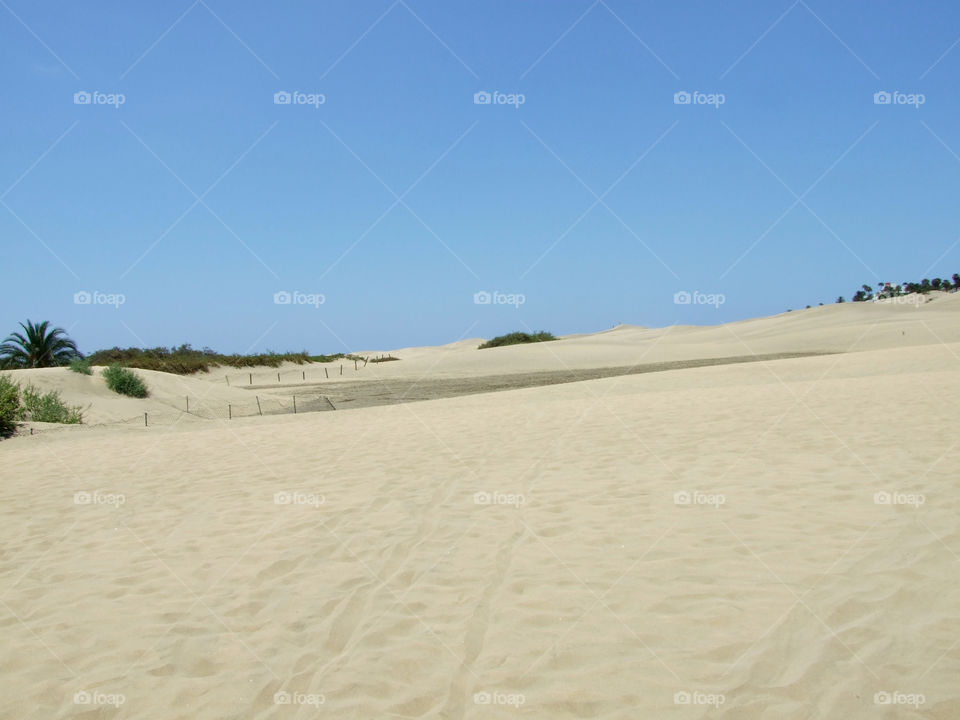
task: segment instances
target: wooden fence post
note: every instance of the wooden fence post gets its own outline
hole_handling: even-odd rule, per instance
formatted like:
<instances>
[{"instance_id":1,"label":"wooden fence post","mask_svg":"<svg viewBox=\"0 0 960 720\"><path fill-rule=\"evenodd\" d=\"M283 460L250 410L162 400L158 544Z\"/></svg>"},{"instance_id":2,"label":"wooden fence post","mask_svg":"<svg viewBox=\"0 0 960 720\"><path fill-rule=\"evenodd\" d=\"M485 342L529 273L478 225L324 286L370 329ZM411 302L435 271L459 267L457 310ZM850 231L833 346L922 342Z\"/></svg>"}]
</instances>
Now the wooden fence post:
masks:
<instances>
[{"instance_id":1,"label":"wooden fence post","mask_svg":"<svg viewBox=\"0 0 960 720\"><path fill-rule=\"evenodd\" d=\"M296 396L294 394L293 399L293 408L294 414L297 414L296 400Z\"/></svg>"},{"instance_id":2,"label":"wooden fence post","mask_svg":"<svg viewBox=\"0 0 960 720\"><path fill-rule=\"evenodd\" d=\"M228 404L228 419L232 420L232 405L230 404Z\"/></svg>"},{"instance_id":3,"label":"wooden fence post","mask_svg":"<svg viewBox=\"0 0 960 720\"><path fill-rule=\"evenodd\" d=\"M256 396L256 399L258 407L258 411L261 416L262 416L262 410L259 399L259 396Z\"/></svg>"}]
</instances>

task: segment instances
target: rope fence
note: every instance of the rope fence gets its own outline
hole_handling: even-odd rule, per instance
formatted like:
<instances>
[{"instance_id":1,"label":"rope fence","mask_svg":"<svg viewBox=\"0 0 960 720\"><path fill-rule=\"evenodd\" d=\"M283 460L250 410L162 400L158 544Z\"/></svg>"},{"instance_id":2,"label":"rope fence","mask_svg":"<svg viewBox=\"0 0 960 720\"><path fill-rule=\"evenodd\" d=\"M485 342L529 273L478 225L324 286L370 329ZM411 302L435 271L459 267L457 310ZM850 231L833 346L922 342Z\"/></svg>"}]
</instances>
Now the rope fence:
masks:
<instances>
[{"instance_id":1,"label":"rope fence","mask_svg":"<svg viewBox=\"0 0 960 720\"><path fill-rule=\"evenodd\" d=\"M248 387L309 382L314 382L343 376L352 372L358 372L367 366L368 362L379 363L388 360L397 360L398 358L380 355L372 358L356 359L348 359L332 366L328 364L324 365L312 364L300 369L273 371L268 372L258 371L237 372L224 375L225 383L229 386L241 386Z\"/></svg>"},{"instance_id":2,"label":"rope fence","mask_svg":"<svg viewBox=\"0 0 960 720\"><path fill-rule=\"evenodd\" d=\"M247 417L266 416L334 411L338 409L326 395L312 394L304 394L282 399L255 396L249 401L224 403L220 402L213 402L187 396L183 397L183 407L179 410L174 408L148 411L129 418L101 423L92 423L91 426L104 425L159 426L170 425L180 420L183 415L212 420L229 420Z\"/></svg>"}]
</instances>

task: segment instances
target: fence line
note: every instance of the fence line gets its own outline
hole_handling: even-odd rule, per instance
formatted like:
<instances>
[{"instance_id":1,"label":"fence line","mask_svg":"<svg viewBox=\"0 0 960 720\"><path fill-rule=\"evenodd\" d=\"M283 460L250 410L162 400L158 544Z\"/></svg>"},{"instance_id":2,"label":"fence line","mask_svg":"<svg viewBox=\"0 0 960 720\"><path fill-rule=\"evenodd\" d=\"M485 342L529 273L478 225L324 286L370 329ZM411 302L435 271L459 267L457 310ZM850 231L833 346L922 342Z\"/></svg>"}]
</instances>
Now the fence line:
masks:
<instances>
[{"instance_id":1,"label":"fence line","mask_svg":"<svg viewBox=\"0 0 960 720\"><path fill-rule=\"evenodd\" d=\"M266 372L241 371L232 373L224 374L225 384L232 387L248 387L256 385L277 385L283 383L310 383L330 379L329 367L333 367L336 374L343 376L346 368L350 368L341 361L339 364L315 364L296 369L289 369L281 371L273 370ZM358 360L353 360L354 372L359 372L367 366L367 359L362 363Z\"/></svg>"},{"instance_id":2,"label":"fence line","mask_svg":"<svg viewBox=\"0 0 960 720\"><path fill-rule=\"evenodd\" d=\"M316 394L303 394L284 399L255 396L251 401L225 403L205 401L195 397L184 396L184 408L168 408L145 412L123 419L103 422L83 423L86 427L114 425L147 426L168 426L177 422L185 415L200 419L217 420L230 420L238 418L335 411L336 407L327 396Z\"/></svg>"}]
</instances>

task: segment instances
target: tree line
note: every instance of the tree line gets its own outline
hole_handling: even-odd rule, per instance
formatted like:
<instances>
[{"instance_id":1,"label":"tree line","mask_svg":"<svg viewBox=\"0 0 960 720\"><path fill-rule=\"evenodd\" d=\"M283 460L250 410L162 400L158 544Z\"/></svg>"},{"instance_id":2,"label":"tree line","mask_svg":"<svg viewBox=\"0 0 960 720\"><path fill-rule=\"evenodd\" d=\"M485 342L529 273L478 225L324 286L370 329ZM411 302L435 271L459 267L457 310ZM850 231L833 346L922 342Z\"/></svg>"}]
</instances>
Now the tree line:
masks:
<instances>
[{"instance_id":1,"label":"tree line","mask_svg":"<svg viewBox=\"0 0 960 720\"><path fill-rule=\"evenodd\" d=\"M948 292L960 290L960 273L954 273L950 279L936 278L931 279L925 278L919 282L904 282L900 284L887 283L881 283L876 291L870 285L864 284L852 297L852 302L863 302L878 299L885 299L912 294L924 294L934 291L944 291ZM845 297L841 296L836 299L837 303L846 302Z\"/></svg>"}]
</instances>

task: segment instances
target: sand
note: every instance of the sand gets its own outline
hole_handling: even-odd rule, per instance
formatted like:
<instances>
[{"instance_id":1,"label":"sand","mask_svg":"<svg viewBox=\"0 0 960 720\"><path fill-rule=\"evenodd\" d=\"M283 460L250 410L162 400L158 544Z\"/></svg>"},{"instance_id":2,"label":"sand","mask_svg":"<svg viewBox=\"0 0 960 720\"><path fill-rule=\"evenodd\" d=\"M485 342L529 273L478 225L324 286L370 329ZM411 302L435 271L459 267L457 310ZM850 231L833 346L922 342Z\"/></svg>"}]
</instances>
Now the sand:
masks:
<instances>
[{"instance_id":1,"label":"sand","mask_svg":"<svg viewBox=\"0 0 960 720\"><path fill-rule=\"evenodd\" d=\"M674 370L354 410L219 420L186 417L159 428L112 422L2 441L0 499L0 716L15 718L489 718L955 718L960 716L960 505L956 408L960 402L960 297L950 295L923 307L835 306L716 328L656 330L624 328L543 345L479 352L466 345L393 351L405 359L376 368L377 373L411 373L436 361L445 377L474 372L478 352L494 354L483 366L514 373L641 362L762 352L849 351L834 355ZM211 378L150 378L158 410L188 383L195 392L249 393ZM103 420L141 406L114 407L88 396ZM57 371L30 371L36 382L77 382Z\"/></svg>"}]
</instances>

